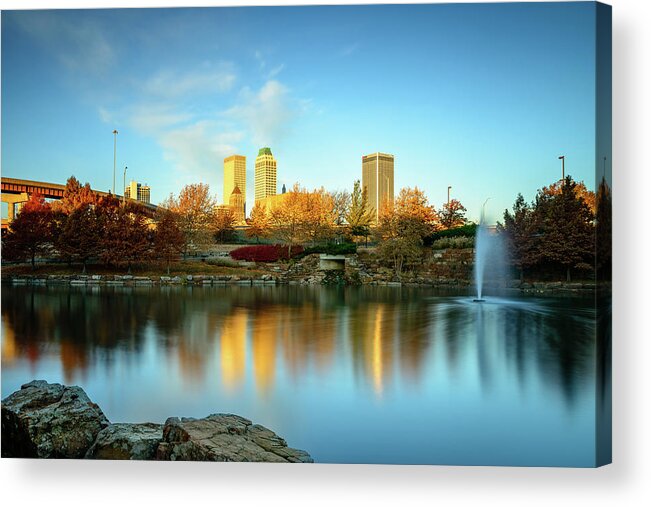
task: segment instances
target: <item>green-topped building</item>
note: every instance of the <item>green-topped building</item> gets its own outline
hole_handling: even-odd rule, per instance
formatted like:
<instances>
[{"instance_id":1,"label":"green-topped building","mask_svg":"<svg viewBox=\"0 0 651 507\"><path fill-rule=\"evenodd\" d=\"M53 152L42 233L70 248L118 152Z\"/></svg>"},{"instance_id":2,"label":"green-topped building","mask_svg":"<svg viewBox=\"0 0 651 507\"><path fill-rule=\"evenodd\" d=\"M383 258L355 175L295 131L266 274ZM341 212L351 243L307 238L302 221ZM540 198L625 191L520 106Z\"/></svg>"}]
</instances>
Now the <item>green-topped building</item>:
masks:
<instances>
[{"instance_id":1,"label":"green-topped building","mask_svg":"<svg viewBox=\"0 0 651 507\"><path fill-rule=\"evenodd\" d=\"M277 194L277 163L269 147L265 147L260 149L255 162L255 201L266 198Z\"/></svg>"}]
</instances>

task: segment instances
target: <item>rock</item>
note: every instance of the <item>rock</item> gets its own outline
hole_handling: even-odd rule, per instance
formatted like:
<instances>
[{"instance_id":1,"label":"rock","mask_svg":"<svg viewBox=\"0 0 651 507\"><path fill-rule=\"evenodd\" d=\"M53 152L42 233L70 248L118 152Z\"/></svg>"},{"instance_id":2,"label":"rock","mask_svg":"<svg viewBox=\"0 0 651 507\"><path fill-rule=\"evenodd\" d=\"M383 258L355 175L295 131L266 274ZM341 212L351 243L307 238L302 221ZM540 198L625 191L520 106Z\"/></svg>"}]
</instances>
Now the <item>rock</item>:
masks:
<instances>
[{"instance_id":1,"label":"rock","mask_svg":"<svg viewBox=\"0 0 651 507\"><path fill-rule=\"evenodd\" d=\"M151 460L155 459L157 448L163 437L163 425L151 423L132 424L128 423L114 423L100 431L95 442L86 454L84 458L91 459L132 460Z\"/></svg>"},{"instance_id":2,"label":"rock","mask_svg":"<svg viewBox=\"0 0 651 507\"><path fill-rule=\"evenodd\" d=\"M157 459L161 460L200 461L228 461L312 463L312 458L305 451L289 448L284 440L270 430L259 425L255 425L245 418L231 414L214 414L202 419L186 418L170 418L166 421L163 431L163 442L158 446Z\"/></svg>"},{"instance_id":3,"label":"rock","mask_svg":"<svg viewBox=\"0 0 651 507\"><path fill-rule=\"evenodd\" d=\"M100 431L108 426L109 422L99 407L91 401L83 390L77 386L64 386L60 384L50 384L43 380L36 380L22 386L20 390L10 395L2 401L2 457L69 458L83 458Z\"/></svg>"}]
</instances>

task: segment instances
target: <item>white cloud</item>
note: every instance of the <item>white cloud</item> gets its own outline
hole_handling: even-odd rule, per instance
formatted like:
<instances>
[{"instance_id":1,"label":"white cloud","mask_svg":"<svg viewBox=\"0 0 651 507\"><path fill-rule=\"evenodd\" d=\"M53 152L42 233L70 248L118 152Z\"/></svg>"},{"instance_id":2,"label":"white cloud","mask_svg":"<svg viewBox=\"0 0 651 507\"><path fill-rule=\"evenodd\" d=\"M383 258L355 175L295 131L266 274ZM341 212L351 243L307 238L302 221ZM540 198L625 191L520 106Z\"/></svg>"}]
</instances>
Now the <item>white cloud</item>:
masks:
<instances>
[{"instance_id":1,"label":"white cloud","mask_svg":"<svg viewBox=\"0 0 651 507\"><path fill-rule=\"evenodd\" d=\"M260 145L272 145L284 136L297 112L296 104L290 98L288 89L282 84L275 80L268 80L258 92L253 92L249 87L242 90L238 104L226 111L223 116L236 121L242 122L250 133L255 144Z\"/></svg>"},{"instance_id":2,"label":"white cloud","mask_svg":"<svg viewBox=\"0 0 651 507\"><path fill-rule=\"evenodd\" d=\"M182 72L167 70L160 71L144 82L143 91L148 94L161 97L174 98L189 94L214 93L221 93L229 91L236 81L236 76L230 64L222 63L215 69L209 68L191 72Z\"/></svg>"},{"instance_id":3,"label":"white cloud","mask_svg":"<svg viewBox=\"0 0 651 507\"><path fill-rule=\"evenodd\" d=\"M170 128L191 120L193 115L180 111L175 106L164 104L151 104L141 104L133 108L129 115L129 122L137 129L146 134L158 136L163 132Z\"/></svg>"},{"instance_id":4,"label":"white cloud","mask_svg":"<svg viewBox=\"0 0 651 507\"><path fill-rule=\"evenodd\" d=\"M268 74L268 79L272 79L273 78L277 75L283 70L285 66L284 64L280 64L272 69Z\"/></svg>"}]
</instances>

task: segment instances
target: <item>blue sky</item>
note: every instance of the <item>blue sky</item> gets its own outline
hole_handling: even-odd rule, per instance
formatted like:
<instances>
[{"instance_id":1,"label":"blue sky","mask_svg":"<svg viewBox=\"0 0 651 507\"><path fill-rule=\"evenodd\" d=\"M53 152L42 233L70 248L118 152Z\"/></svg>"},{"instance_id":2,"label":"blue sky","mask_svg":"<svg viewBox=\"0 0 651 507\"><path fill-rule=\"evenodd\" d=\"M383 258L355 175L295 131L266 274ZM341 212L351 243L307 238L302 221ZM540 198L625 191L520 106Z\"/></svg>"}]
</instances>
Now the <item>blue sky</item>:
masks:
<instances>
[{"instance_id":1,"label":"blue sky","mask_svg":"<svg viewBox=\"0 0 651 507\"><path fill-rule=\"evenodd\" d=\"M2 175L63 183L70 174L100 190L111 189L113 177L113 129L118 129L116 189L122 187L122 169L128 165L127 178L150 184L154 203L188 183L207 182L221 203L224 157L234 153L247 155L247 208L253 204L253 165L259 147L270 146L278 161L278 187L298 181L308 188L351 189L355 179L361 178L361 155L379 151L395 154L395 187L420 186L438 208L446 199L448 184L475 220L486 197L488 216L497 220L519 191L532 200L536 189L561 177L560 155L566 155L566 172L594 189L595 149L595 5L591 2L567 3L173 9L120 9L72 11L3 11L2 16Z\"/></svg>"}]
</instances>

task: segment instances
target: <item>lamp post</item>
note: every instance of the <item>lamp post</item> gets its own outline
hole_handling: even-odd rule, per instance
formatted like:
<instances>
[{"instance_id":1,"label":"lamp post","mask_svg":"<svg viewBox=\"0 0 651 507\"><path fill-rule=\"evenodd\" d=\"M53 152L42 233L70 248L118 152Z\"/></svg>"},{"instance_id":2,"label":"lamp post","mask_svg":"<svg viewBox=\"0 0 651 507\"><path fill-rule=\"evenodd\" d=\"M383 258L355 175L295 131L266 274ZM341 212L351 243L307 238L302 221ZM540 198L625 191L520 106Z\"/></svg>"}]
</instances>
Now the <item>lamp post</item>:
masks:
<instances>
[{"instance_id":1,"label":"lamp post","mask_svg":"<svg viewBox=\"0 0 651 507\"><path fill-rule=\"evenodd\" d=\"M126 185L126 178L127 166L125 166L123 174L123 195L122 200L124 206L125 201Z\"/></svg>"},{"instance_id":2,"label":"lamp post","mask_svg":"<svg viewBox=\"0 0 651 507\"><path fill-rule=\"evenodd\" d=\"M115 189L116 169L116 150L117 136L118 132L117 129L113 129L114 139L114 155L113 176L113 186L112 190L114 196L115 194Z\"/></svg>"},{"instance_id":3,"label":"lamp post","mask_svg":"<svg viewBox=\"0 0 651 507\"><path fill-rule=\"evenodd\" d=\"M565 156L561 156L557 157L562 161L562 180L566 179L565 178L565 174L564 165Z\"/></svg>"},{"instance_id":4,"label":"lamp post","mask_svg":"<svg viewBox=\"0 0 651 507\"><path fill-rule=\"evenodd\" d=\"M485 201L482 206L481 216L480 219L480 223L484 223L485 221L485 207L487 203L490 199L492 197L488 197Z\"/></svg>"},{"instance_id":5,"label":"lamp post","mask_svg":"<svg viewBox=\"0 0 651 507\"><path fill-rule=\"evenodd\" d=\"M450 191L452 187L450 186L448 186L447 189L447 203L449 209L450 201Z\"/></svg>"}]
</instances>

